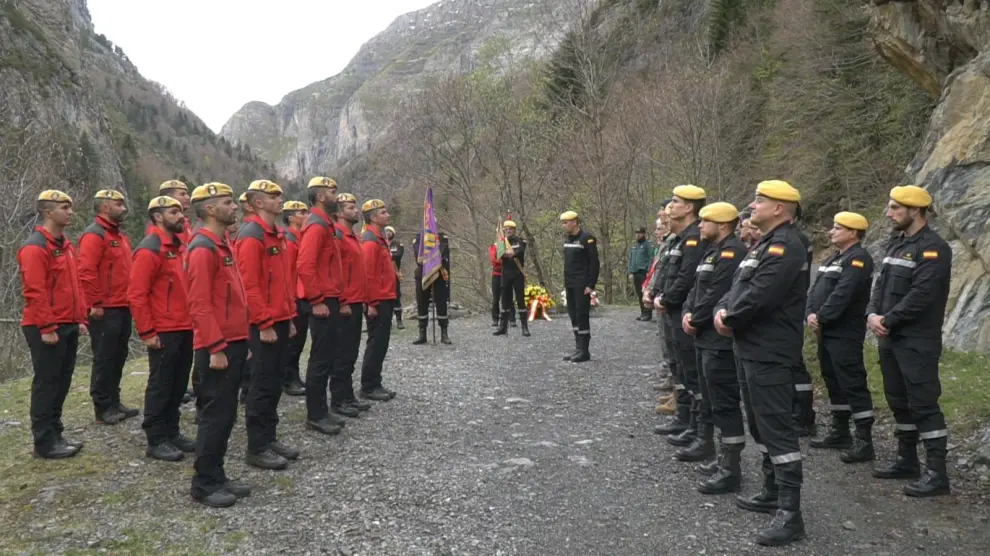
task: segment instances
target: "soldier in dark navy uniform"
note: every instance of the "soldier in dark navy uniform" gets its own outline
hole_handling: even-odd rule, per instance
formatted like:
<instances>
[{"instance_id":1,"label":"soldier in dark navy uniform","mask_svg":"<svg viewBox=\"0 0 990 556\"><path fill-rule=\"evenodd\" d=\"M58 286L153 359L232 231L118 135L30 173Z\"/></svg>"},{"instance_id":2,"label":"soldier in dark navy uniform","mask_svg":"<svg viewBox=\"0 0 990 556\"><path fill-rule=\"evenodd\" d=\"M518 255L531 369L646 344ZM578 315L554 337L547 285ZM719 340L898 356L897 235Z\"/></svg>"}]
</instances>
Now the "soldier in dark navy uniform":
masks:
<instances>
[{"instance_id":1,"label":"soldier in dark navy uniform","mask_svg":"<svg viewBox=\"0 0 990 556\"><path fill-rule=\"evenodd\" d=\"M516 222L507 219L503 224L503 230L509 246L501 258L502 265L500 290L501 304L501 311L499 327L492 335L505 335L513 311L512 302L514 296L516 303L515 311L518 315L522 329L522 336L530 337L525 302L525 283L526 277L524 271L527 242L516 235Z\"/></svg>"},{"instance_id":2,"label":"soldier in dark navy uniform","mask_svg":"<svg viewBox=\"0 0 990 556\"><path fill-rule=\"evenodd\" d=\"M395 305L393 309L397 329L404 330L403 315L403 309L401 299L401 282L402 278L401 269L401 265L404 254L405 247L396 236L395 229L391 226L385 227L386 239L389 245L389 249L391 258L396 276L396 294Z\"/></svg>"},{"instance_id":3,"label":"soldier in dark navy uniform","mask_svg":"<svg viewBox=\"0 0 990 556\"><path fill-rule=\"evenodd\" d=\"M952 249L927 223L932 203L930 194L918 186L900 186L892 189L886 214L899 233L889 244L867 308L867 325L879 339L878 346L886 399L894 415L898 447L897 458L890 466L874 469L876 478L915 478L921 473L916 445L923 440L926 453L926 469L918 481L905 487L903 492L909 496L924 497L950 493L950 485L946 470L948 428L938 402L941 392L938 365L942 348L941 332L950 284Z\"/></svg>"},{"instance_id":4,"label":"soldier in dark navy uniform","mask_svg":"<svg viewBox=\"0 0 990 556\"><path fill-rule=\"evenodd\" d=\"M578 363L590 360L589 348L591 335L590 324L590 300L598 279L600 267L596 238L589 232L582 229L579 215L573 211L566 211L559 216L565 233L564 252L564 279L566 303L575 339L575 350L571 355L565 356L563 360Z\"/></svg>"}]
</instances>

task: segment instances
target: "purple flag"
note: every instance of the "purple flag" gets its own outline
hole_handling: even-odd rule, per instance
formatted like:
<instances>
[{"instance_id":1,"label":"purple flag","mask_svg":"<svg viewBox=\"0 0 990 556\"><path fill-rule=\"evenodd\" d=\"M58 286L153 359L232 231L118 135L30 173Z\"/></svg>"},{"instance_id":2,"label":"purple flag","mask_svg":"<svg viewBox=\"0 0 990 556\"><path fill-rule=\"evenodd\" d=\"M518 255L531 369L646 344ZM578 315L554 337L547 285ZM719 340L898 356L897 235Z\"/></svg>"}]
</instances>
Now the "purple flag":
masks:
<instances>
[{"instance_id":1,"label":"purple flag","mask_svg":"<svg viewBox=\"0 0 990 556\"><path fill-rule=\"evenodd\" d=\"M438 235L439 233L434 208L432 188L428 188L425 196L423 222L417 256L417 260L423 262L422 285L423 290L428 289L440 274L442 261Z\"/></svg>"}]
</instances>

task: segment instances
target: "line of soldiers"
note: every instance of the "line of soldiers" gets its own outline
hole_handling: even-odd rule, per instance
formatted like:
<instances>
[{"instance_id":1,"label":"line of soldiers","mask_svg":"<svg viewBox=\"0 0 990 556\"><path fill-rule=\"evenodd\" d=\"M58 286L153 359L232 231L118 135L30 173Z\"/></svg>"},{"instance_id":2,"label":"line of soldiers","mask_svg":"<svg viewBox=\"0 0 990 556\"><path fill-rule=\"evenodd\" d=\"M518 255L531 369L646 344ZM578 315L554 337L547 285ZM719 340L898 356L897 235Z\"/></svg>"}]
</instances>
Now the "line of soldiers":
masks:
<instances>
[{"instance_id":1,"label":"line of soldiers","mask_svg":"<svg viewBox=\"0 0 990 556\"><path fill-rule=\"evenodd\" d=\"M952 250L927 224L933 201L928 193L917 185L892 188L886 214L897 233L892 238L875 281L872 258L860 244L869 224L864 216L850 212L836 213L829 237L836 251L821 264L809 292L809 242L794 226L800 215L800 192L785 181L772 180L759 183L747 216L727 202L709 203L704 189L691 185L677 186L657 223L657 237L663 239L646 283L642 300L662 315L663 359L670 371L673 393L660 399L675 415L654 430L680 449L673 457L680 462L702 462L694 470L707 477L697 485L703 494L737 493L741 488L741 453L746 443L743 415L761 456L762 488L756 495L735 497L740 509L775 514L770 526L755 537L759 544L779 547L805 537L801 508L802 460L799 437L809 433L810 379L802 358L805 325L817 336L819 360L829 397L832 423L828 434L811 440L811 447L841 450L840 461L851 464L875 460L872 432L875 417L863 359L866 328L877 336L885 395L896 421L897 455L891 464L874 468L873 477L917 480L903 488L906 495L925 498L950 492L946 466L947 429L938 401L941 391L938 374L942 326L949 285ZM924 442L927 468L922 473L917 451L918 442ZM715 428L720 434L716 460Z\"/></svg>"},{"instance_id":2,"label":"line of soldiers","mask_svg":"<svg viewBox=\"0 0 990 556\"><path fill-rule=\"evenodd\" d=\"M81 235L79 253L64 232L73 217L73 200L62 191L46 190L36 200L41 221L18 252L25 306L21 325L30 348L34 372L30 404L35 457L64 458L76 455L83 445L63 437L62 409L74 371L79 335L90 332L94 354L91 392L98 423L113 424L139 413L120 402L120 379L127 355L132 321L150 356L142 426L148 440L147 457L164 461L181 461L186 453L196 454L190 495L207 506L228 507L251 492L249 486L228 478L223 468L229 438L235 422L240 392L245 408L248 465L279 471L300 456L298 451L279 440L277 407L283 391L306 395L306 429L327 435L339 435L347 417L355 418L372 406L367 400L386 402L397 395L382 385L382 373L397 296L396 268L385 232L390 216L383 200L371 199L359 206L353 194L337 194L335 180L316 176L307 187L308 202L284 201L282 187L268 180L254 180L240 198L246 216L237 229L238 203L230 186L213 182L188 190L186 185L173 179L162 184L147 208L148 232L134 250L120 226L129 210L121 192L103 189L94 195L95 222ZM197 404L197 434L193 440L180 432L179 409L191 376ZM360 398L356 397L353 381L364 317L369 334L361 369ZM307 331L312 339L304 386L299 374L299 361ZM184 213L191 207L198 221L192 230ZM353 228L363 218L360 238Z\"/></svg>"}]
</instances>

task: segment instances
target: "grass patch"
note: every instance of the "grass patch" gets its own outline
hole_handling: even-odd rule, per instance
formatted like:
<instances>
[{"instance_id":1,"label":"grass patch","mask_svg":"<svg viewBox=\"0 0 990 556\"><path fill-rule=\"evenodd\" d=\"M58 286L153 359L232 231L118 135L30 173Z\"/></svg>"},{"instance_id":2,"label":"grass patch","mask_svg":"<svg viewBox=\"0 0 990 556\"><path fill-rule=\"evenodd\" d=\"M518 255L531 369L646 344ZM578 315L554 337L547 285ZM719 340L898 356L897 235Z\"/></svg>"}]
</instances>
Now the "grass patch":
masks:
<instances>
[{"instance_id":1,"label":"grass patch","mask_svg":"<svg viewBox=\"0 0 990 556\"><path fill-rule=\"evenodd\" d=\"M942 393L939 401L952 434L965 436L990 419L990 377L986 373L990 360L987 355L973 352L963 352L944 348L939 365ZM874 404L877 409L889 414L889 408L884 394L882 373L880 369L877 346L867 342L864 347L864 359L868 374L868 382ZM817 357L817 338L807 332L804 347L805 360L810 371L819 397L828 400Z\"/></svg>"}]
</instances>

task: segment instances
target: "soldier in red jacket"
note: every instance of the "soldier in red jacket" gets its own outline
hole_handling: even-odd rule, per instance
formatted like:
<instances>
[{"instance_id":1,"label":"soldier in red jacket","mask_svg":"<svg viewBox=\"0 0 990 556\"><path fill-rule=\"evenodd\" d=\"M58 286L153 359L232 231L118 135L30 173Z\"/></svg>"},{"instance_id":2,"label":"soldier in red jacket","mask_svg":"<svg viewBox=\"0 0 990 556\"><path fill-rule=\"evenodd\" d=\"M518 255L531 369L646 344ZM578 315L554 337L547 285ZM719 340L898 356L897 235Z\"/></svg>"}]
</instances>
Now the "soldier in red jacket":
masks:
<instances>
[{"instance_id":1,"label":"soldier in red jacket","mask_svg":"<svg viewBox=\"0 0 990 556\"><path fill-rule=\"evenodd\" d=\"M168 180L160 184L158 191L158 196L167 196L177 200L180 204L184 213L190 209L190 196L187 185L181 181L177 180ZM195 230L202 223L198 221L196 225L190 225L192 221L188 221L182 232L178 236L184 246L188 246L188 244L191 240ZM145 230L145 236L154 233L155 224L149 221Z\"/></svg>"},{"instance_id":2,"label":"soldier in red jacket","mask_svg":"<svg viewBox=\"0 0 990 556\"><path fill-rule=\"evenodd\" d=\"M246 420L248 436L248 464L267 469L285 469L288 460L296 460L300 453L277 440L278 404L281 396L284 371L289 355L289 342L295 331L292 320L295 310L290 277L285 260L285 241L275 222L282 211L283 191L279 185L268 180L256 180L249 185L245 196L253 212L244 219L237 238L237 261L248 302L250 321L250 345L253 356L252 375L246 405Z\"/></svg>"},{"instance_id":3,"label":"soldier in red jacket","mask_svg":"<svg viewBox=\"0 0 990 556\"><path fill-rule=\"evenodd\" d=\"M120 381L129 350L128 344L131 333L131 314L128 307L127 293L131 262L131 243L120 227L128 212L123 194L114 190L99 190L94 197L95 221L84 230L79 242L79 273L81 288L88 311L93 360L90 388L97 423L115 424L127 418L136 417L140 411L121 404Z\"/></svg>"},{"instance_id":4,"label":"soldier in red jacket","mask_svg":"<svg viewBox=\"0 0 990 556\"><path fill-rule=\"evenodd\" d=\"M286 254L285 259L288 269L295 308L295 315L293 322L297 334L290 338L289 353L283 380L283 393L292 396L300 396L305 394L305 388L302 383L299 367L300 358L305 345L309 327L308 311L304 307L305 300L299 292L299 286L297 266L299 242L301 235L301 228L309 214L306 204L299 201L287 201L283 204L282 211L283 229L286 242Z\"/></svg>"},{"instance_id":5,"label":"soldier in red jacket","mask_svg":"<svg viewBox=\"0 0 990 556\"><path fill-rule=\"evenodd\" d=\"M330 381L331 407L332 412L350 417L357 417L360 412L370 409L371 403L355 398L353 387L353 374L358 356L361 341L362 321L367 294L366 289L366 274L364 266L362 247L354 229L359 220L359 210L356 198L348 193L338 194L339 214L335 225L339 243L343 273L343 284L340 300L341 306L348 305L351 313L341 317L339 341L341 345Z\"/></svg>"},{"instance_id":6,"label":"soldier in red jacket","mask_svg":"<svg viewBox=\"0 0 990 556\"><path fill-rule=\"evenodd\" d=\"M366 279L366 291L368 330L368 338L362 364L362 396L368 399L379 401L387 401L395 397L396 393L382 386L382 368L389 345L392 306L396 298L396 277L388 246L383 234L384 227L388 225L390 216L383 201L373 198L361 205L366 228L361 237Z\"/></svg>"},{"instance_id":7,"label":"soldier in red jacket","mask_svg":"<svg viewBox=\"0 0 990 556\"><path fill-rule=\"evenodd\" d=\"M189 289L188 293L189 309L193 327L194 366L202 370L196 382L197 395L202 407L197 430L195 472L192 480L191 495L194 500L212 507L229 507L238 499L251 493L249 488L228 478L224 469L224 461L238 406L238 395L243 371L249 357L249 317L246 298L232 249L224 237L226 227L236 221L237 207L230 187L221 183L209 183L196 188L190 196L196 215L204 223L188 246L186 263Z\"/></svg>"},{"instance_id":8,"label":"soldier in red jacket","mask_svg":"<svg viewBox=\"0 0 990 556\"><path fill-rule=\"evenodd\" d=\"M488 252L492 268L491 275L492 308L491 306L492 327L498 327L501 313L500 305L501 295L501 279L503 262L501 258L497 256L497 248L495 244L489 246Z\"/></svg>"},{"instance_id":9,"label":"soldier in red jacket","mask_svg":"<svg viewBox=\"0 0 990 556\"><path fill-rule=\"evenodd\" d=\"M80 290L75 249L63 233L73 216L72 198L58 190L45 190L37 198L37 212L43 221L27 238L17 255L25 304L21 320L22 329L30 349L34 373L30 409L35 455L48 459L64 458L76 455L82 447L82 442L68 442L63 436L62 408L74 373L79 335L87 333L85 301Z\"/></svg>"},{"instance_id":10,"label":"soldier in red jacket","mask_svg":"<svg viewBox=\"0 0 990 556\"><path fill-rule=\"evenodd\" d=\"M188 305L186 276L182 264L182 254L185 248L178 236L185 229L186 221L181 204L171 197L161 196L152 199L148 206L148 217L154 225L153 232L142 239L134 253L126 292L138 335L148 350L149 373L145 394L143 427L148 441L147 457L163 461L178 461L184 459L184 453L195 453L195 441L180 433L179 408L188 383L193 355L193 334Z\"/></svg>"},{"instance_id":11,"label":"soldier in red jacket","mask_svg":"<svg viewBox=\"0 0 990 556\"><path fill-rule=\"evenodd\" d=\"M317 177L310 180L308 187L308 195L311 208L310 213L301 230L297 267L304 310L309 312L309 325L312 338L306 378L307 429L330 435L338 434L346 421L329 412L327 393L329 377L338 354L340 330L334 326L339 323L341 315L350 315L350 306L340 306L340 279L342 272L338 243L330 214L337 212L336 185L331 178Z\"/></svg>"}]
</instances>

